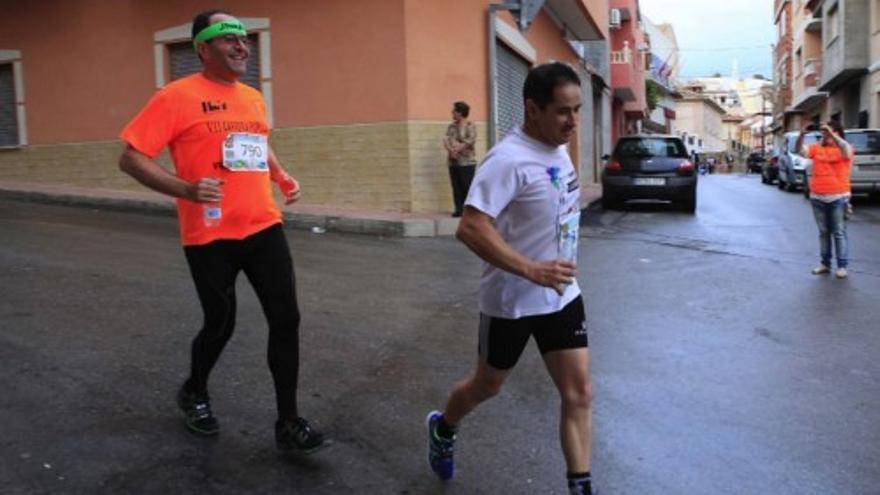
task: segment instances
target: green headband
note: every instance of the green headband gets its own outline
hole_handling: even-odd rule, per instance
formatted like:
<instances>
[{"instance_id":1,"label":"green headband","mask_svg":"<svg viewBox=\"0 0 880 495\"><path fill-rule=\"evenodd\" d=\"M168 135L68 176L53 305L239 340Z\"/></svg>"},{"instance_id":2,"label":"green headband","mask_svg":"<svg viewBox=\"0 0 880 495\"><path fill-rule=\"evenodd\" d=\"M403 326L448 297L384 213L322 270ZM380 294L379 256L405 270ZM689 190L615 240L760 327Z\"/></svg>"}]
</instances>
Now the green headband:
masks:
<instances>
[{"instance_id":1,"label":"green headband","mask_svg":"<svg viewBox=\"0 0 880 495\"><path fill-rule=\"evenodd\" d=\"M201 42L205 42L216 37L228 35L228 34L246 36L247 32L244 25L234 17L223 21L212 24L200 31L193 40L194 45Z\"/></svg>"}]
</instances>

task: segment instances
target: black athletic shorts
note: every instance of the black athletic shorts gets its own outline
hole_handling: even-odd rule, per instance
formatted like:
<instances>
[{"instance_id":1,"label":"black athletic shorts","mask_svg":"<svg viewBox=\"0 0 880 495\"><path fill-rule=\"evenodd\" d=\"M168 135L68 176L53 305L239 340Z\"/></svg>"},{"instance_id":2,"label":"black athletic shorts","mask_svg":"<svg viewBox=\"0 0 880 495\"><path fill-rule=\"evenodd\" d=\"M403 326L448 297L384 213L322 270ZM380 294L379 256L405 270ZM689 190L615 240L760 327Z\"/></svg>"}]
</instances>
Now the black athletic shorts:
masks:
<instances>
[{"instance_id":1,"label":"black athletic shorts","mask_svg":"<svg viewBox=\"0 0 880 495\"><path fill-rule=\"evenodd\" d=\"M481 314L480 319L479 344L478 351L481 358L494 368L502 370L512 368L518 360L528 342L529 337L533 335L542 355L557 350L580 348L588 346L587 330L582 297L579 295L558 312L541 315L528 316L517 319L499 318Z\"/></svg>"}]
</instances>

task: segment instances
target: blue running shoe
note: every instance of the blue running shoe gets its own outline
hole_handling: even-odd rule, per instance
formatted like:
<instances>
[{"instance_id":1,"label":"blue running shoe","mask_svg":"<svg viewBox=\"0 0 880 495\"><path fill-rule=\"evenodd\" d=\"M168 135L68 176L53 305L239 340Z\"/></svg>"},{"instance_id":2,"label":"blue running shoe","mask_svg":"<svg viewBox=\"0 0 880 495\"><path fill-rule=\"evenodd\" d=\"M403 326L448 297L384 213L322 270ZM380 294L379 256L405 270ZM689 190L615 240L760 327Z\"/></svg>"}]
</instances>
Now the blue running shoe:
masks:
<instances>
[{"instance_id":1,"label":"blue running shoe","mask_svg":"<svg viewBox=\"0 0 880 495\"><path fill-rule=\"evenodd\" d=\"M454 458L453 460L455 437L448 439L440 437L437 432L437 427L442 417L442 413L436 410L430 412L426 418L426 423L428 438L428 445L429 453L428 457L429 463L432 469L439 478L444 481L452 479L454 475Z\"/></svg>"}]
</instances>

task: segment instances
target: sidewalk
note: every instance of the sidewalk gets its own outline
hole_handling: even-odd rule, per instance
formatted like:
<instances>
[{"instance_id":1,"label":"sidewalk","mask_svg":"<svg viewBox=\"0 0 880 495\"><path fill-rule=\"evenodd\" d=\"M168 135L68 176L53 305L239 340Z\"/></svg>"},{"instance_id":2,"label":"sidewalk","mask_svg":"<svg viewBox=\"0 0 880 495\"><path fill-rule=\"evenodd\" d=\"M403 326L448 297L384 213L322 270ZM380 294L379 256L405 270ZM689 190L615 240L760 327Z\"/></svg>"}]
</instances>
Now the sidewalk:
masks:
<instances>
[{"instance_id":1,"label":"sidewalk","mask_svg":"<svg viewBox=\"0 0 880 495\"><path fill-rule=\"evenodd\" d=\"M420 237L453 236L458 225L458 219L443 213L403 213L324 206L295 204L281 208L285 223L288 228L376 235L391 237ZM170 215L175 215L174 199L148 190L140 191L127 191L80 187L76 186L0 181L0 197L39 202L129 211L138 211ZM601 185L591 184L583 187L581 202L584 208L601 197Z\"/></svg>"}]
</instances>

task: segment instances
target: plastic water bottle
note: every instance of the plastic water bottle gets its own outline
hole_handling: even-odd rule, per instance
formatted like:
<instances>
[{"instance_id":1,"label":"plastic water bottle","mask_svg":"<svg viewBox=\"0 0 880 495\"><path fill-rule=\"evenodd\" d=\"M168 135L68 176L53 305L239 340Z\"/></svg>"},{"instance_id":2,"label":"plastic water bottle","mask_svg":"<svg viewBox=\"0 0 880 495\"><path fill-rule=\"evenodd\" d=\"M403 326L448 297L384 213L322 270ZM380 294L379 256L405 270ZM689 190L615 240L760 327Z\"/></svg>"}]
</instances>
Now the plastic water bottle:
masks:
<instances>
[{"instance_id":1,"label":"plastic water bottle","mask_svg":"<svg viewBox=\"0 0 880 495\"><path fill-rule=\"evenodd\" d=\"M205 226L209 228L214 228L219 226L222 220L222 214L221 201L204 203L202 206L203 210L203 218ZM217 186L221 185L222 181L215 177L209 177L210 180L214 181Z\"/></svg>"},{"instance_id":2,"label":"plastic water bottle","mask_svg":"<svg viewBox=\"0 0 880 495\"><path fill-rule=\"evenodd\" d=\"M209 228L213 228L220 225L222 218L222 210L221 205L218 201L217 203L207 203L203 204L203 217L205 226Z\"/></svg>"}]
</instances>

